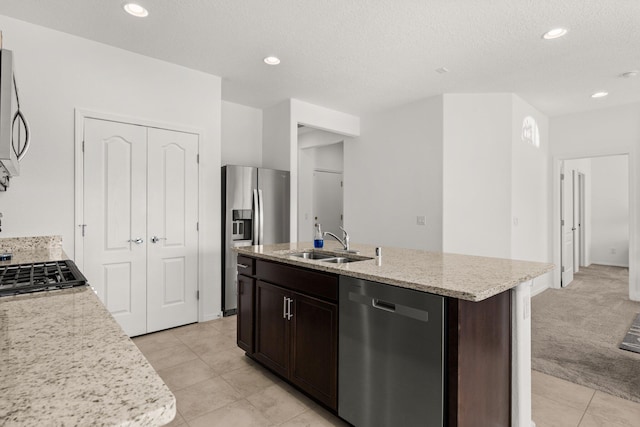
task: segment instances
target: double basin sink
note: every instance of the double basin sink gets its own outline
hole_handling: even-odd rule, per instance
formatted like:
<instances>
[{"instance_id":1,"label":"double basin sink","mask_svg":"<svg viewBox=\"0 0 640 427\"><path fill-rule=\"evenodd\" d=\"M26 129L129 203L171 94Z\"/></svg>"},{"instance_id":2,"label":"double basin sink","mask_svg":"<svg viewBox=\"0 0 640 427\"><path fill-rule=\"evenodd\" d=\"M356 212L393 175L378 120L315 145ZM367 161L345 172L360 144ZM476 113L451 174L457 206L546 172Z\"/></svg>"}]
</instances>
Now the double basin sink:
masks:
<instances>
[{"instance_id":1,"label":"double basin sink","mask_svg":"<svg viewBox=\"0 0 640 427\"><path fill-rule=\"evenodd\" d=\"M305 251L303 252L293 253L289 255L292 256L304 259L315 260L328 263L341 264L360 261L373 259L372 258L359 256L345 256L337 255L332 253L317 251Z\"/></svg>"}]
</instances>

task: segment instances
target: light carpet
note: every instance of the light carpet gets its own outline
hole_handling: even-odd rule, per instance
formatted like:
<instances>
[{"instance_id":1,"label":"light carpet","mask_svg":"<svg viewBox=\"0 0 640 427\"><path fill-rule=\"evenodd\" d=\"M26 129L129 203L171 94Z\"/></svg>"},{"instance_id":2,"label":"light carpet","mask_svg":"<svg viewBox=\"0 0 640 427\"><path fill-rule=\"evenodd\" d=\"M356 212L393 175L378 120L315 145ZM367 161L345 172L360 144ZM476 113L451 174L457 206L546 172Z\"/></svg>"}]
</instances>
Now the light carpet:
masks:
<instances>
[{"instance_id":1,"label":"light carpet","mask_svg":"<svg viewBox=\"0 0 640 427\"><path fill-rule=\"evenodd\" d=\"M640 313L636 317L619 347L620 348L626 350L635 352L640 354Z\"/></svg>"},{"instance_id":2,"label":"light carpet","mask_svg":"<svg viewBox=\"0 0 640 427\"><path fill-rule=\"evenodd\" d=\"M568 287L561 289L549 289L532 298L532 369L630 400L640 402L640 355L617 348L640 309L640 302L630 301L628 297L628 272L626 268L593 265L589 267L582 267Z\"/></svg>"}]
</instances>

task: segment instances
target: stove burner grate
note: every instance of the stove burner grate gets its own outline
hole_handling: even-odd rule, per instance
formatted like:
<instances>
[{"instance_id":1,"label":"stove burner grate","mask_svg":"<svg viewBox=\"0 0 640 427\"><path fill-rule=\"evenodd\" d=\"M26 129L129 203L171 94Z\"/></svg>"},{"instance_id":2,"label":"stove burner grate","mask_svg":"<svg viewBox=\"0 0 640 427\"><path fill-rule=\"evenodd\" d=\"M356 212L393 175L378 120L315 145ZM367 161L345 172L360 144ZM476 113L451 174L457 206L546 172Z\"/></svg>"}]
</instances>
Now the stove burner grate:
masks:
<instances>
[{"instance_id":1,"label":"stove burner grate","mask_svg":"<svg viewBox=\"0 0 640 427\"><path fill-rule=\"evenodd\" d=\"M12 295L81 286L86 285L86 279L71 260L63 260L61 261L53 261L24 264L10 265L0 267L0 296Z\"/></svg>"}]
</instances>

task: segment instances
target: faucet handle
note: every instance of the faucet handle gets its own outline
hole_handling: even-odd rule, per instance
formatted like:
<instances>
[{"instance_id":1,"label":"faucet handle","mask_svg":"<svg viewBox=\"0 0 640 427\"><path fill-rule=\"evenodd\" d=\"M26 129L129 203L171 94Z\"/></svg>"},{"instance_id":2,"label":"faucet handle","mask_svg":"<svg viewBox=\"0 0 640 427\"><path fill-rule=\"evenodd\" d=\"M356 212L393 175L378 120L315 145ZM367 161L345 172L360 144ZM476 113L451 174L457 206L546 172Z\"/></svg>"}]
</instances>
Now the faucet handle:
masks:
<instances>
[{"instance_id":1,"label":"faucet handle","mask_svg":"<svg viewBox=\"0 0 640 427\"><path fill-rule=\"evenodd\" d=\"M343 238L344 242L345 250L350 250L349 243L349 235L347 231L341 226L339 227L343 232Z\"/></svg>"}]
</instances>

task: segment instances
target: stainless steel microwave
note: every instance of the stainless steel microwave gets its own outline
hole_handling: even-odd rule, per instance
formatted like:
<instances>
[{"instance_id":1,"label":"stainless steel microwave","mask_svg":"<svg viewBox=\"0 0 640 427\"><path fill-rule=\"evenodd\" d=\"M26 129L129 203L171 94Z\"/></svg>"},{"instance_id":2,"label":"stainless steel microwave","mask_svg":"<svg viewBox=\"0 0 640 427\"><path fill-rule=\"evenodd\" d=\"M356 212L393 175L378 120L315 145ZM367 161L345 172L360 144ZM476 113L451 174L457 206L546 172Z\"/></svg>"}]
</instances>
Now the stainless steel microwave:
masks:
<instances>
[{"instance_id":1,"label":"stainless steel microwave","mask_svg":"<svg viewBox=\"0 0 640 427\"><path fill-rule=\"evenodd\" d=\"M20 109L18 93L15 83L15 78L13 64L13 52L6 49L0 49L0 192L8 187L10 178L19 175L20 171L19 162L26 153L29 146L29 126Z\"/></svg>"}]
</instances>

